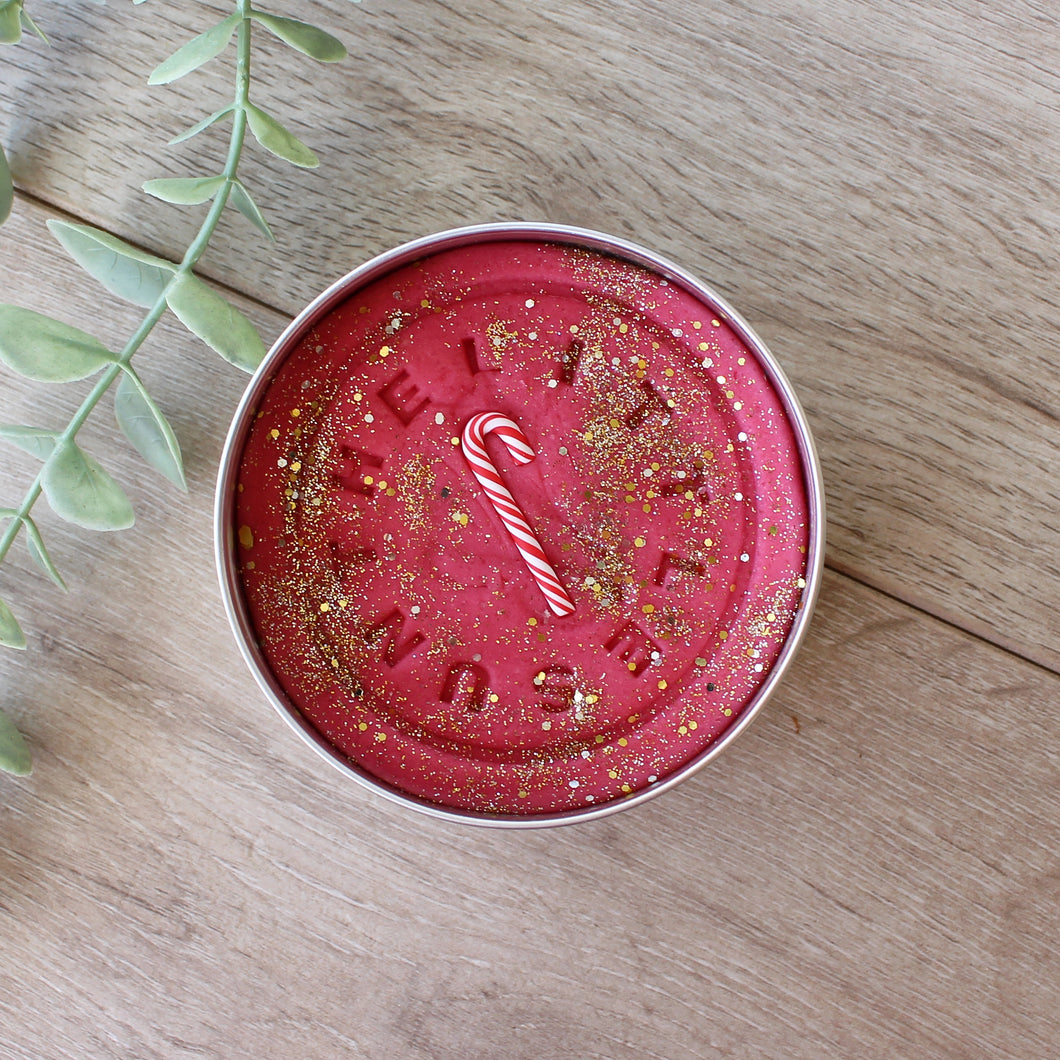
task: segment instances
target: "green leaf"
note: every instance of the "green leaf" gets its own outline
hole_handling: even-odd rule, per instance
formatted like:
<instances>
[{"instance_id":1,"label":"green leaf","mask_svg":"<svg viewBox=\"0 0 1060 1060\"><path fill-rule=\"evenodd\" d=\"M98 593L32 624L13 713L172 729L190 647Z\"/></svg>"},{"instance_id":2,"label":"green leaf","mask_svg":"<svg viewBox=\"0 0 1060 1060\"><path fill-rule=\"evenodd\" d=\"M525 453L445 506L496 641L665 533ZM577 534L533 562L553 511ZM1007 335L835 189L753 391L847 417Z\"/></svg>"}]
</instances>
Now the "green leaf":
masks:
<instances>
[{"instance_id":1,"label":"green leaf","mask_svg":"<svg viewBox=\"0 0 1060 1060\"><path fill-rule=\"evenodd\" d=\"M112 354L95 338L78 329L37 312L11 305L0 305L0 360L20 374L34 380L50 382L66 382L86 378L114 361Z\"/></svg>"},{"instance_id":2,"label":"green leaf","mask_svg":"<svg viewBox=\"0 0 1060 1060\"><path fill-rule=\"evenodd\" d=\"M50 219L46 224L54 236L83 268L115 295L140 306L150 307L162 296L175 271L172 264L133 247L110 234L86 225Z\"/></svg>"},{"instance_id":3,"label":"green leaf","mask_svg":"<svg viewBox=\"0 0 1060 1060\"><path fill-rule=\"evenodd\" d=\"M48 459L54 451L58 436L57 432L35 427L10 425L0 425L0 439L8 442L43 461Z\"/></svg>"},{"instance_id":4,"label":"green leaf","mask_svg":"<svg viewBox=\"0 0 1060 1060\"><path fill-rule=\"evenodd\" d=\"M14 189L12 176L8 162L2 147L0 145L0 224L7 220L12 208L14 199Z\"/></svg>"},{"instance_id":5,"label":"green leaf","mask_svg":"<svg viewBox=\"0 0 1060 1060\"><path fill-rule=\"evenodd\" d=\"M305 168L316 168L319 164L319 159L311 150L273 117L252 104L246 104L246 111L251 131L260 144L270 152L298 166Z\"/></svg>"},{"instance_id":6,"label":"green leaf","mask_svg":"<svg viewBox=\"0 0 1060 1060\"><path fill-rule=\"evenodd\" d=\"M18 0L10 0L10 2L0 5L0 44L18 44L22 37L21 4Z\"/></svg>"},{"instance_id":7,"label":"green leaf","mask_svg":"<svg viewBox=\"0 0 1060 1060\"><path fill-rule=\"evenodd\" d=\"M151 466L186 493L187 487L178 440L162 412L147 392L142 382L132 369L126 369L115 391L115 413L119 426L132 445Z\"/></svg>"},{"instance_id":8,"label":"green leaf","mask_svg":"<svg viewBox=\"0 0 1060 1060\"><path fill-rule=\"evenodd\" d=\"M20 19L24 30L33 33L46 44L50 44L50 40L25 10L24 6L20 12Z\"/></svg>"},{"instance_id":9,"label":"green leaf","mask_svg":"<svg viewBox=\"0 0 1060 1060\"><path fill-rule=\"evenodd\" d=\"M28 516L23 516L21 520L25 530L27 545L31 556L34 560L58 587L66 591L67 587L56 566L48 553L39 530L34 521Z\"/></svg>"},{"instance_id":10,"label":"green leaf","mask_svg":"<svg viewBox=\"0 0 1060 1060\"><path fill-rule=\"evenodd\" d=\"M197 178L174 178L149 180L142 185L143 190L150 195L169 203L181 205L198 205L211 200L224 185L227 179L223 176Z\"/></svg>"},{"instance_id":11,"label":"green leaf","mask_svg":"<svg viewBox=\"0 0 1060 1060\"><path fill-rule=\"evenodd\" d=\"M266 350L263 342L254 326L247 317L191 273L182 273L166 293L169 307L185 326L229 362L247 372L253 372L266 354Z\"/></svg>"},{"instance_id":12,"label":"green leaf","mask_svg":"<svg viewBox=\"0 0 1060 1060\"><path fill-rule=\"evenodd\" d=\"M131 504L122 489L94 459L82 450L72 440L61 443L46 463L42 473L42 487L51 507L62 518L83 528L104 531L124 529L133 525L134 515Z\"/></svg>"},{"instance_id":13,"label":"green leaf","mask_svg":"<svg viewBox=\"0 0 1060 1060\"><path fill-rule=\"evenodd\" d=\"M230 199L232 203L238 211L252 223L270 242L275 242L275 238L263 215L252 198L248 190L241 181L235 180L232 186Z\"/></svg>"},{"instance_id":14,"label":"green leaf","mask_svg":"<svg viewBox=\"0 0 1060 1060\"><path fill-rule=\"evenodd\" d=\"M21 650L26 648L26 639L23 631L14 615L4 601L0 599L0 645Z\"/></svg>"},{"instance_id":15,"label":"green leaf","mask_svg":"<svg viewBox=\"0 0 1060 1060\"><path fill-rule=\"evenodd\" d=\"M4 713L0 711L0 769L13 774L23 776L28 775L31 771L31 755L28 745L13 723Z\"/></svg>"},{"instance_id":16,"label":"green leaf","mask_svg":"<svg viewBox=\"0 0 1060 1060\"><path fill-rule=\"evenodd\" d=\"M168 84L193 71L221 53L229 42L236 27L241 20L239 13L233 13L221 22L189 41L155 68L148 80L149 85Z\"/></svg>"},{"instance_id":17,"label":"green leaf","mask_svg":"<svg viewBox=\"0 0 1060 1060\"><path fill-rule=\"evenodd\" d=\"M347 56L347 50L344 44L334 36L314 26L298 20L270 15L257 11L251 11L251 17L267 28L276 36L297 50L321 62L339 62Z\"/></svg>"},{"instance_id":18,"label":"green leaf","mask_svg":"<svg viewBox=\"0 0 1060 1060\"><path fill-rule=\"evenodd\" d=\"M200 121L169 141L170 146L178 144L200 133L235 110L235 104L229 104Z\"/></svg>"}]
</instances>

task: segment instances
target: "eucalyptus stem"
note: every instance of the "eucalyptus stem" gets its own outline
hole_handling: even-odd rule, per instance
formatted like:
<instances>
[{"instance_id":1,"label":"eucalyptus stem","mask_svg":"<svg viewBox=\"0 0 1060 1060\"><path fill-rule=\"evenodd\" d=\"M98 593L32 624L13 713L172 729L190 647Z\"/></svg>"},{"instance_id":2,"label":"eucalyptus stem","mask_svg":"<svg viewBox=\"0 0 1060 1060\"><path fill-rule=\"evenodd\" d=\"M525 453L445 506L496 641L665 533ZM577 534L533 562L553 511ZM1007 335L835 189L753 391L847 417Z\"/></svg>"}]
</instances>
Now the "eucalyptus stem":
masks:
<instances>
[{"instance_id":1,"label":"eucalyptus stem","mask_svg":"<svg viewBox=\"0 0 1060 1060\"><path fill-rule=\"evenodd\" d=\"M180 276L190 273L206 250L226 206L242 155L247 125L247 105L249 101L251 29L249 0L238 0L237 9L241 18L237 33L236 90L236 107L223 174L225 181L216 195L206 216L169 281L111 366L106 369L76 411L63 432L56 437L57 448L74 440L100 401L130 363L168 308L166 294ZM0 539L0 565L4 561L42 492L44 471L42 466Z\"/></svg>"}]
</instances>

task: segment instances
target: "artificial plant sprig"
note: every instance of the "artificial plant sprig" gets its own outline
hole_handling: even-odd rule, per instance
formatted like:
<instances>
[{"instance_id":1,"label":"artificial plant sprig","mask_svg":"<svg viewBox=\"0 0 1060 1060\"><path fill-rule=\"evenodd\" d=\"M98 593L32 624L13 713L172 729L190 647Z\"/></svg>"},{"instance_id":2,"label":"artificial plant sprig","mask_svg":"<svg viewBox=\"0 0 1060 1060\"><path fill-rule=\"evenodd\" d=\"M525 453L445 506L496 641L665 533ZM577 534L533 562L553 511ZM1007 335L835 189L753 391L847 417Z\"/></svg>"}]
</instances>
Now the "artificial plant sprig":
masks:
<instances>
[{"instance_id":1,"label":"artificial plant sprig","mask_svg":"<svg viewBox=\"0 0 1060 1060\"><path fill-rule=\"evenodd\" d=\"M86 332L32 310L0 304L0 361L27 378L46 383L65 383L92 378L96 380L63 430L33 425L0 425L0 438L41 460L40 469L18 505L0 509L0 565L22 532L32 558L54 583L66 587L31 514L42 493L60 518L89 530L118 530L134 524L133 506L118 483L76 440L80 429L112 387L116 420L131 445L152 467L182 489L186 487L179 442L161 409L150 395L131 361L167 309L191 331L238 368L252 372L266 351L251 321L193 273L229 203L271 239L271 230L238 174L247 130L270 152L301 167L316 167L317 156L274 117L250 101L251 32L255 22L306 55L323 62L338 62L347 52L338 39L310 24L256 10L248 0L237 0L234 12L178 49L152 72L150 84L167 84L199 68L236 41L234 102L174 139L176 144L227 117L232 121L226 158L220 173L205 177L179 177L147 181L143 190L164 201L184 205L210 203L206 216L178 264L152 255L102 230L68 221L50 220L47 227L80 266L115 296L148 309L145 317L117 354ZM20 772L29 765L21 738L5 719L0 725L0 767ZM0 599L0 645L25 649L26 636L11 609Z\"/></svg>"}]
</instances>

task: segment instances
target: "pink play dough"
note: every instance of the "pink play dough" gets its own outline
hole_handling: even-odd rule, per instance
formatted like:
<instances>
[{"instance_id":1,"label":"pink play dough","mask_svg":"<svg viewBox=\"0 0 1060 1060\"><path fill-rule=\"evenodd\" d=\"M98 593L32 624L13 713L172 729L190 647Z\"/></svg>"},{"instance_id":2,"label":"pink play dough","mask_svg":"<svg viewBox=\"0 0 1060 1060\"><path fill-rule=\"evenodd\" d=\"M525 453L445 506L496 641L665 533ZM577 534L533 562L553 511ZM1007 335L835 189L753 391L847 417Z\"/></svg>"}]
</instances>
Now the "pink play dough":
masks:
<instances>
[{"instance_id":1,"label":"pink play dough","mask_svg":"<svg viewBox=\"0 0 1060 1060\"><path fill-rule=\"evenodd\" d=\"M749 341L702 297L646 268L589 249L512 238L440 250L356 289L308 330L277 369L256 410L240 459L234 528L243 590L266 660L293 706L336 752L385 786L443 807L486 814L533 815L598 806L654 786L709 749L756 698L785 645L806 589L809 522L805 459L791 411ZM571 615L555 616L494 507L468 468L459 441L465 422L479 412L497 412L516 421L537 455L519 467L498 437L486 436L486 449L576 608Z\"/></svg>"}]
</instances>

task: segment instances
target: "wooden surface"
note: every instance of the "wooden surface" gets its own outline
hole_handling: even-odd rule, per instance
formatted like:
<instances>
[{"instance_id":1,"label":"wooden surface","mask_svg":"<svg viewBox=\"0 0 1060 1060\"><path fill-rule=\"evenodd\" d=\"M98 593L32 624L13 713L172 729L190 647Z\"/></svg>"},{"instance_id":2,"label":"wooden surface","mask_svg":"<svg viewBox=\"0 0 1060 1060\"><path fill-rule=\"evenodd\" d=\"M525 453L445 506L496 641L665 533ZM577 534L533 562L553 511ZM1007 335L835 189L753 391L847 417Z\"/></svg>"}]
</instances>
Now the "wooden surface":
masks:
<instances>
[{"instance_id":1,"label":"wooden surface","mask_svg":"<svg viewBox=\"0 0 1060 1060\"><path fill-rule=\"evenodd\" d=\"M255 52L256 92L321 154L319 172L296 171L251 148L242 171L279 236L269 248L237 217L224 223L200 270L239 298L269 339L318 290L378 250L456 224L502 219L549 220L605 230L655 248L715 284L765 337L802 396L821 451L829 502L828 572L812 631L788 678L749 733L707 770L647 806L594 823L526 835L462 828L419 817L354 787L296 740L262 699L227 632L211 561L211 491L222 440L245 378L166 321L138 360L183 441L191 491L180 495L127 453L110 461L137 506L138 526L124 534L88 535L40 516L72 590L63 596L35 572L20 546L0 573L0 592L26 621L30 652L0 654L0 697L34 748L32 777L0 776L0 1056L16 1058L295 1057L462 1058L1054 1057L1060 1028L1060 650L1059 303L1055 263L1060 247L1060 22L1049 3L879 0L430 2L328 0L279 11L320 22L350 43L351 59L323 68L264 38ZM0 237L0 298L57 315L120 345L141 319L71 265L42 224L69 214L176 258L202 214L163 206L137 190L145 178L216 170L225 144L220 130L170 150L165 141L228 98L231 69L224 59L168 89L145 86L153 65L212 19L208 5L27 5L53 41L0 50L0 132L21 192ZM29 384L2 372L0 421L63 425L81 390ZM18 500L33 471L6 450L0 468L0 506ZM118 447L107 410L84 433L90 450Z\"/></svg>"}]
</instances>

